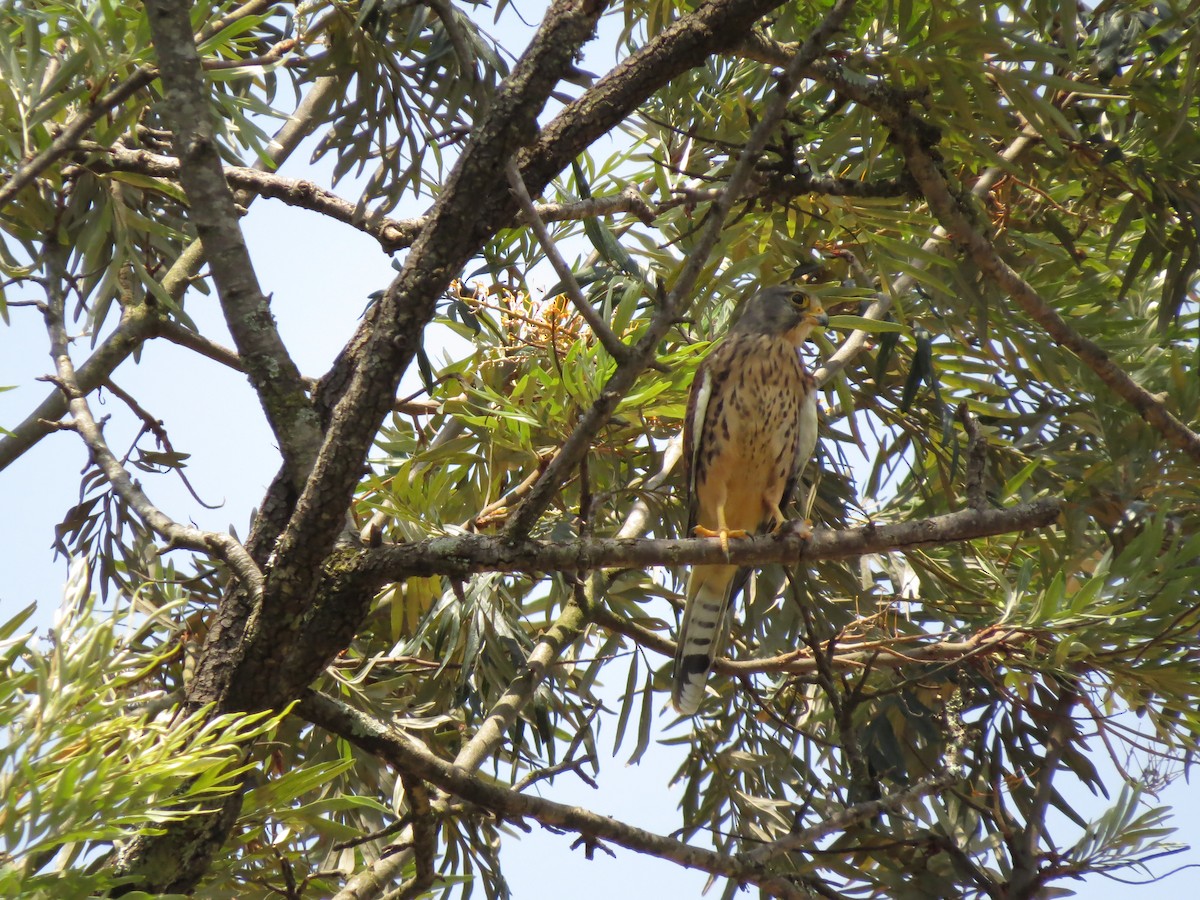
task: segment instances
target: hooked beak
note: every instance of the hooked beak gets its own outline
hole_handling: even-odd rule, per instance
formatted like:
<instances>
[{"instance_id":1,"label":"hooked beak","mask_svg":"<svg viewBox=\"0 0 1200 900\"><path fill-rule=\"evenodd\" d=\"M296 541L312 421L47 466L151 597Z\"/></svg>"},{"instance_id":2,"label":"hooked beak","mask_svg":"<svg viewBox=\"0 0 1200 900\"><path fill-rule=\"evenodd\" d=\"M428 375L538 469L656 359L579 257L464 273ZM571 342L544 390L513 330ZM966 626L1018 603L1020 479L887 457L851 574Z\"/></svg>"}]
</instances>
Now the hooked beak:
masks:
<instances>
[{"instance_id":1,"label":"hooked beak","mask_svg":"<svg viewBox=\"0 0 1200 900\"><path fill-rule=\"evenodd\" d=\"M825 311L820 307L816 307L816 309L809 312L807 318L807 322L812 325L822 327L828 326L829 318Z\"/></svg>"}]
</instances>

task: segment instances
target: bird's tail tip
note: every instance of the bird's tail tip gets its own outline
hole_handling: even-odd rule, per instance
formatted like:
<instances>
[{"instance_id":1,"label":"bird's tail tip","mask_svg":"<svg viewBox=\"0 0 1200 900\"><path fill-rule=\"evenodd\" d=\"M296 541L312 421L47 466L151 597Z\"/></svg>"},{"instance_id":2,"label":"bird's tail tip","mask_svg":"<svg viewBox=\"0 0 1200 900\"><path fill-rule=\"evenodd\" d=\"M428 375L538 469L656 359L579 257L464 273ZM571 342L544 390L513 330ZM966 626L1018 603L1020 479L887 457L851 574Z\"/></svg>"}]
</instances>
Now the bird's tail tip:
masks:
<instances>
[{"instance_id":1,"label":"bird's tail tip","mask_svg":"<svg viewBox=\"0 0 1200 900\"><path fill-rule=\"evenodd\" d=\"M707 679L713 664L712 656L704 654L688 654L680 659L677 665L671 698L673 707L680 715L691 716L697 712L705 695Z\"/></svg>"}]
</instances>

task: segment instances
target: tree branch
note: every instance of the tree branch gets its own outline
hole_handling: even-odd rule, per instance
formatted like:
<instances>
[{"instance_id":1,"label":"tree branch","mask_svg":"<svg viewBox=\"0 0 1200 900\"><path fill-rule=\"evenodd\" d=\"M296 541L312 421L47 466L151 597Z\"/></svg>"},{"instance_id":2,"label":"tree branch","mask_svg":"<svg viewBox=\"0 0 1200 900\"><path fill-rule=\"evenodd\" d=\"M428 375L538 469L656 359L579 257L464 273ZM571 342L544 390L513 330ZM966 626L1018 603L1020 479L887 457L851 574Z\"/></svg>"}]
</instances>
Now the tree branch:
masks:
<instances>
[{"instance_id":1,"label":"tree branch","mask_svg":"<svg viewBox=\"0 0 1200 900\"><path fill-rule=\"evenodd\" d=\"M809 677L819 674L823 665L836 672L855 673L869 667L873 669L897 669L915 665L943 664L954 667L974 657L1025 655L1033 633L1025 628L1000 628L990 626L966 637L938 640L932 635L919 636L921 643L911 644L918 636L900 637L887 640L842 642L834 639L827 643L820 657L809 647L773 657L753 659L733 659L718 657L714 663L714 672L739 678L757 674L784 674ZM625 635L640 645L670 658L676 653L676 644L662 634L620 617L608 610L598 608L589 611L588 619L605 630Z\"/></svg>"},{"instance_id":2,"label":"tree branch","mask_svg":"<svg viewBox=\"0 0 1200 900\"><path fill-rule=\"evenodd\" d=\"M56 382L66 397L68 409L72 417L71 428L79 434L90 451L92 458L116 493L147 525L167 542L169 548L185 548L211 555L225 562L252 596L261 596L263 584L262 573L241 544L228 534L204 531L175 522L152 503L109 448L80 387L69 353L69 341L64 318L65 296L63 289L65 272L58 271L51 274L48 301L44 314L57 376ZM50 250L51 268L60 269L65 260L59 247Z\"/></svg>"},{"instance_id":3,"label":"tree branch","mask_svg":"<svg viewBox=\"0 0 1200 900\"><path fill-rule=\"evenodd\" d=\"M1056 499L1043 499L1005 509L966 509L926 519L884 525L874 524L843 530L818 530L807 540L784 527L776 534L759 535L731 542L727 556L716 539L701 538L647 540L602 538L557 542L543 542L473 534L433 538L408 544L388 545L362 551L352 566L356 576L373 585L414 577L438 575L462 576L485 571L518 572L586 571L602 568L642 568L657 566L732 564L742 566L757 566L768 563L791 565L819 559L834 559L955 542L1047 526L1056 520L1063 504Z\"/></svg>"},{"instance_id":4,"label":"tree branch","mask_svg":"<svg viewBox=\"0 0 1200 900\"><path fill-rule=\"evenodd\" d=\"M163 320L146 308L125 306L120 324L76 371L79 386L86 396L111 376L115 369L137 350L147 338L157 333ZM295 111L276 133L267 150L268 162L256 161L255 167L280 164L287 159L302 139L313 129L322 109L331 99L336 82L332 77L317 80ZM0 438L0 471L9 466L54 429L53 423L68 412L62 392L55 390L7 436ZM186 247L161 281L164 290L176 301L181 298L204 260L198 239ZM254 0L225 17L231 21L271 4L265 0ZM235 200L243 207L252 202L256 195L239 195ZM207 28L200 33L204 35L211 29Z\"/></svg>"},{"instance_id":5,"label":"tree branch","mask_svg":"<svg viewBox=\"0 0 1200 900\"><path fill-rule=\"evenodd\" d=\"M385 253L392 253L410 246L428 222L428 216L399 219L363 213L356 204L311 181L286 177L259 167L224 166L227 182L241 193L278 200L290 206L315 212L350 226L376 239ZM534 203L538 218L545 223L578 220L630 213L649 226L662 214L681 205L694 206L714 202L722 193L720 189L682 189L660 202L650 202L632 185L618 193L569 203ZM873 198L902 196L912 190L910 181L896 179L868 182L802 172L753 180L738 197L738 201L787 201L805 194ZM178 180L179 160L141 148L111 147L80 141L77 151L100 156L93 159L80 159L79 166L95 174L110 172L134 172L155 178Z\"/></svg>"},{"instance_id":6,"label":"tree branch","mask_svg":"<svg viewBox=\"0 0 1200 900\"><path fill-rule=\"evenodd\" d=\"M502 742L522 709L526 706L542 683L549 668L579 634L587 620L578 605L570 603L563 610L554 623L538 640L522 668L472 736L458 751L453 764L467 771L476 771L488 760ZM334 900L366 900L377 895L396 873L406 867L415 852L415 822L413 827L405 828L397 841L400 846L392 853L380 858L351 878Z\"/></svg>"},{"instance_id":7,"label":"tree branch","mask_svg":"<svg viewBox=\"0 0 1200 900\"><path fill-rule=\"evenodd\" d=\"M191 220L197 229L230 331L279 446L294 487L298 490L315 458L322 432L298 371L278 333L267 299L261 292L241 230L236 205L224 177L199 57L186 6L164 0L146 0L145 4L164 89L163 117L172 124L174 148L181 164L180 179L189 200Z\"/></svg>"},{"instance_id":8,"label":"tree branch","mask_svg":"<svg viewBox=\"0 0 1200 900\"><path fill-rule=\"evenodd\" d=\"M501 202L514 212L514 202L503 179L496 179L496 166L533 138L537 128L536 118L557 82L573 63L574 53L591 35L604 4L595 0L558 0L551 7L528 48L493 97L487 118L475 127L404 266L334 369L348 380L331 413L329 426L311 476L280 539L272 582L281 595L291 595L290 603L306 603L313 593L318 572L341 527L377 429L390 407L401 376L415 355L425 324L431 319L438 296L482 243L480 207Z\"/></svg>"},{"instance_id":9,"label":"tree branch","mask_svg":"<svg viewBox=\"0 0 1200 900\"><path fill-rule=\"evenodd\" d=\"M797 884L741 857L721 854L640 829L594 812L515 792L474 775L460 767L439 759L403 732L327 696L310 690L300 701L296 710L307 720L382 758L399 771L424 779L452 795L491 810L504 819L519 820L529 817L548 827L571 830L593 840L610 842L640 853L646 853L738 882L754 884L773 897L800 898L806 895Z\"/></svg>"},{"instance_id":10,"label":"tree branch","mask_svg":"<svg viewBox=\"0 0 1200 900\"><path fill-rule=\"evenodd\" d=\"M0 210L26 187L33 183L38 176L63 156L72 151L92 126L110 111L153 82L158 73L156 67L145 65L139 68L126 80L91 103L86 110L77 115L44 150L15 172L0 189Z\"/></svg>"},{"instance_id":11,"label":"tree branch","mask_svg":"<svg viewBox=\"0 0 1200 900\"><path fill-rule=\"evenodd\" d=\"M510 159L506 164L505 173L528 226L532 231L566 290L568 298L604 347L619 364L629 360L630 350L612 331L608 325L583 295L579 285L570 267L558 252L554 242L540 217L514 160Z\"/></svg>"},{"instance_id":12,"label":"tree branch","mask_svg":"<svg viewBox=\"0 0 1200 900\"><path fill-rule=\"evenodd\" d=\"M786 853L811 851L818 841L836 832L844 831L854 824L878 817L886 813L896 814L919 800L950 787L960 777L954 773L945 772L939 775L925 779L910 787L879 799L856 804L831 815L819 824L793 833L772 843L746 854L746 859L762 863Z\"/></svg>"},{"instance_id":13,"label":"tree branch","mask_svg":"<svg viewBox=\"0 0 1200 900\"><path fill-rule=\"evenodd\" d=\"M1173 446L1200 461L1200 436L1170 412L1163 401L1141 386L1098 345L1075 331L1032 286L1004 261L989 238L974 223L952 192L921 136L921 125L906 109L902 114L890 109L886 112L876 109L889 126L906 160L910 173L943 226L977 266L1016 301L1024 312L1059 344L1074 353L1110 389L1128 403Z\"/></svg>"},{"instance_id":14,"label":"tree branch","mask_svg":"<svg viewBox=\"0 0 1200 900\"><path fill-rule=\"evenodd\" d=\"M151 84L158 76L158 69L151 65L143 65L122 83L97 99L68 123L46 149L20 168L0 188L0 210L51 165L63 156L73 151L91 127L111 110ZM214 21L196 35L196 42L204 41L238 19L263 12L279 0L251 0L227 15Z\"/></svg>"},{"instance_id":15,"label":"tree branch","mask_svg":"<svg viewBox=\"0 0 1200 900\"><path fill-rule=\"evenodd\" d=\"M971 188L972 197L985 197L1009 170L1009 166L1042 139L1033 128L1025 124L1018 136L1000 153L1001 163L989 167L980 174ZM839 347L813 374L818 384L824 386L866 348L871 337L870 332L859 330L850 335ZM792 56L796 45L774 41L755 29L736 48L740 55L773 65L782 65ZM868 101L870 87L854 91L853 82L843 77L841 66L822 63L811 66L806 74L818 81L828 84L853 99L878 112L878 104L874 106ZM891 308L894 297L902 297L916 286L918 279L914 274L906 273L897 278L887 291L881 292L862 314L865 318L882 321ZM921 247L922 255L938 252L947 247L948 231L938 225ZM913 182L906 181L905 186L911 189Z\"/></svg>"},{"instance_id":16,"label":"tree branch","mask_svg":"<svg viewBox=\"0 0 1200 900\"><path fill-rule=\"evenodd\" d=\"M830 63L814 67L808 74L836 88L838 92L871 109L890 130L906 161L909 173L941 223L926 249L948 237L963 249L979 268L1012 297L1030 319L1042 327L1056 342L1072 352L1172 445L1200 461L1200 436L1167 409L1165 403L1133 380L1101 347L1078 333L1001 256L950 189L936 161L928 149L929 126L911 113L911 98L880 83L845 78L841 67ZM1002 156L1010 162L1040 139L1028 123ZM817 373L818 383L824 383L833 372L835 360L841 366L861 348L847 343ZM998 165L984 171L973 187L970 194L979 198L987 193L1003 173ZM882 315L891 302L883 296L863 314L872 319ZM765 49L781 52L758 35L749 42L759 51ZM858 344L866 341L866 334L860 332Z\"/></svg>"}]
</instances>

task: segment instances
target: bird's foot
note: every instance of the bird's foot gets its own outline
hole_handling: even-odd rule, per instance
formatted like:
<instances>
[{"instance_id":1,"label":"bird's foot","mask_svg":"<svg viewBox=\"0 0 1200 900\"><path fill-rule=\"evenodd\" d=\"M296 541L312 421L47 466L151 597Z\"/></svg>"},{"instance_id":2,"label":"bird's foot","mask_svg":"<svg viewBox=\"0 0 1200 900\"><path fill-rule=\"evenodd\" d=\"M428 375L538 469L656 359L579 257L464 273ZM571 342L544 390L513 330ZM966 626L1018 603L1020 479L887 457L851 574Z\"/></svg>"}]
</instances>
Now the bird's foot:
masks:
<instances>
[{"instance_id":1,"label":"bird's foot","mask_svg":"<svg viewBox=\"0 0 1200 900\"><path fill-rule=\"evenodd\" d=\"M712 530L698 524L693 530L694 535L700 537L719 538L724 553L728 555L729 549L729 538L744 538L749 536L748 532L742 529L729 529L723 528L716 530Z\"/></svg>"}]
</instances>

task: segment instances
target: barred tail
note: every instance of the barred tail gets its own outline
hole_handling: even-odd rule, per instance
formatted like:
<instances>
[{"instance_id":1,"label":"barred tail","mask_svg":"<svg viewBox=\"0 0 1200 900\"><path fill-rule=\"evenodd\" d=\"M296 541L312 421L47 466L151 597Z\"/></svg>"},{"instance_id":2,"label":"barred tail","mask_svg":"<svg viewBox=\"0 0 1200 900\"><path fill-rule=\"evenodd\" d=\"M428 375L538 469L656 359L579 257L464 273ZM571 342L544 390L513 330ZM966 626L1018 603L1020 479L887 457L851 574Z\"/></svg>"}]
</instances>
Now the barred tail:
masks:
<instances>
[{"instance_id":1,"label":"barred tail","mask_svg":"<svg viewBox=\"0 0 1200 900\"><path fill-rule=\"evenodd\" d=\"M705 683L717 653L726 640L733 583L738 570L737 566L697 566L689 573L686 604L678 639L673 678L672 702L676 710L685 715L693 715L703 700Z\"/></svg>"}]
</instances>

